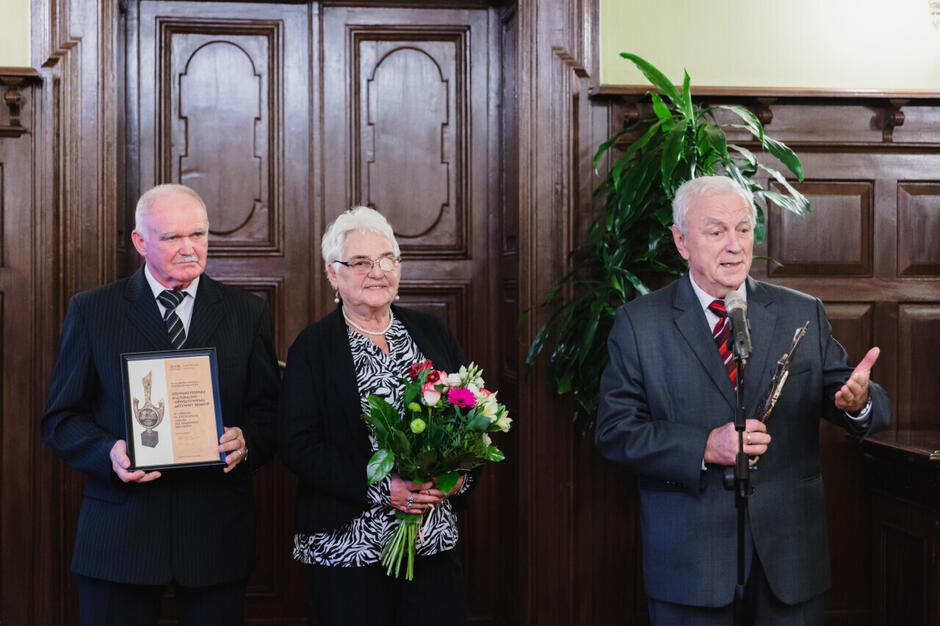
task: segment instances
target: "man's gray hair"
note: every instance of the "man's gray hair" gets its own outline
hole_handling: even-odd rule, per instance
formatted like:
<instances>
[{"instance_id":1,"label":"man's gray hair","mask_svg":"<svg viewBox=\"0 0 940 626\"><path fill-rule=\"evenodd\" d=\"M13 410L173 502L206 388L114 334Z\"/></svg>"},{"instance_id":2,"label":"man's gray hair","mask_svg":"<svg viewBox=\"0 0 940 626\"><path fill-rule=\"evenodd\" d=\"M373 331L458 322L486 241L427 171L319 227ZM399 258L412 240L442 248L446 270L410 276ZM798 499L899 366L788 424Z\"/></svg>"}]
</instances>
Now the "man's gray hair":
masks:
<instances>
[{"instance_id":1,"label":"man's gray hair","mask_svg":"<svg viewBox=\"0 0 940 626\"><path fill-rule=\"evenodd\" d=\"M208 216L205 203L196 191L187 186L179 184L162 184L154 187L142 194L137 203L135 211L135 229L139 231L142 227L142 219L151 212L156 199L167 195L176 194L185 194L197 200L206 216L206 220L208 223Z\"/></svg>"},{"instance_id":2,"label":"man's gray hair","mask_svg":"<svg viewBox=\"0 0 940 626\"><path fill-rule=\"evenodd\" d=\"M388 241L396 257L401 256L400 248L395 238L392 227L383 215L374 209L363 206L356 206L339 215L327 228L321 240L321 252L326 269L330 264L342 259L345 244L348 234L354 230L364 234L370 232L384 236Z\"/></svg>"},{"instance_id":3,"label":"man's gray hair","mask_svg":"<svg viewBox=\"0 0 940 626\"><path fill-rule=\"evenodd\" d=\"M756 210L751 193L743 188L735 181L727 176L714 175L695 178L682 184L676 192L672 205L673 211L673 222L683 234L687 234L686 217L692 198L727 193L735 193L743 199L750 213L752 226L756 226Z\"/></svg>"}]
</instances>

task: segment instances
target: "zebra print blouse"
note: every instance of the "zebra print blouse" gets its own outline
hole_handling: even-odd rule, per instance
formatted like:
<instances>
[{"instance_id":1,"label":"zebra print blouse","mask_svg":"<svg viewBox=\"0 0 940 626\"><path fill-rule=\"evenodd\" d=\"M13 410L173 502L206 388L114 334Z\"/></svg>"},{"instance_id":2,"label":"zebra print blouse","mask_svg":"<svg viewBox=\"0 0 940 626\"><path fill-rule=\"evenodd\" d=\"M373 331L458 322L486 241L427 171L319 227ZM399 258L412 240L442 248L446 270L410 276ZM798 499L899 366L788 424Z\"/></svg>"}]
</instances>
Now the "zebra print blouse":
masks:
<instances>
[{"instance_id":1,"label":"zebra print blouse","mask_svg":"<svg viewBox=\"0 0 940 626\"><path fill-rule=\"evenodd\" d=\"M389 479L370 486L367 491L369 506L359 517L330 532L294 535L293 557L302 563L341 567L357 567L378 563L382 549L397 527L396 510L389 504ZM402 378L408 374L412 364L425 358L401 322L396 318L386 335L389 351L388 356L366 337L347 327L347 332L357 378L363 413L368 411L367 397L372 394L383 397L401 412ZM422 522L424 526L424 543L419 542L416 553L420 556L434 554L455 548L458 538L457 520L447 499L430 512ZM377 449L375 437L369 433L373 451ZM467 490L470 481L466 480L460 492Z\"/></svg>"}]
</instances>

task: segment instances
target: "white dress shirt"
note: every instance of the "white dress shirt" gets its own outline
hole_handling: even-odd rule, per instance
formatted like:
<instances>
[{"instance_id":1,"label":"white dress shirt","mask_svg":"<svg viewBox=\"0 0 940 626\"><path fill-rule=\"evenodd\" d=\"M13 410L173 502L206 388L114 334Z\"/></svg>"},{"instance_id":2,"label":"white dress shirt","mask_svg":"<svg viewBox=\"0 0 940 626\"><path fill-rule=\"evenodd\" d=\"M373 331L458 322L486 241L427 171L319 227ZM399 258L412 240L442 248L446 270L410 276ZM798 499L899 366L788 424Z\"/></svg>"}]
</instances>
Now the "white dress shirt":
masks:
<instances>
[{"instance_id":1,"label":"white dress shirt","mask_svg":"<svg viewBox=\"0 0 940 626\"><path fill-rule=\"evenodd\" d=\"M712 301L718 299L723 301L725 298L716 298L712 296L699 287L689 272L690 282L695 293L698 298L706 316L709 326L709 330L714 328L720 318L708 308ZM871 410L872 402L869 394L868 402L856 416L846 411L847 416L856 421L862 421L868 418ZM740 294L746 303L747 297L746 282L740 285L737 289L733 290Z\"/></svg>"},{"instance_id":2,"label":"white dress shirt","mask_svg":"<svg viewBox=\"0 0 940 626\"><path fill-rule=\"evenodd\" d=\"M176 309L176 312L182 323L186 334L188 338L194 303L200 277L196 277L186 289L181 290L185 294L183 299ZM168 288L159 283L153 276L146 264L144 273L152 292L153 296L157 303L162 317L166 313L166 308L161 301L157 298L160 293Z\"/></svg>"}]
</instances>

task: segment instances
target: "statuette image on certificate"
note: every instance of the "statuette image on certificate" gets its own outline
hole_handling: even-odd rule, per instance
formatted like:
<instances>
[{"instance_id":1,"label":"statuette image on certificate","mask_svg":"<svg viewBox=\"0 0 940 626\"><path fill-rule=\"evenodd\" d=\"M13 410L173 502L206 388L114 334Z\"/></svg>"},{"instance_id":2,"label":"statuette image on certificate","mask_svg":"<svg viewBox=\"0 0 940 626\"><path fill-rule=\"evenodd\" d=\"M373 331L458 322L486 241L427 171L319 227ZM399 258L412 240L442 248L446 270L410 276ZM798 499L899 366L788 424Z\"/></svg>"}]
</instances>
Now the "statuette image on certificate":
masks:
<instances>
[{"instance_id":1,"label":"statuette image on certificate","mask_svg":"<svg viewBox=\"0 0 940 626\"><path fill-rule=\"evenodd\" d=\"M215 348L121 354L122 368L127 454L131 461L130 470L171 468L225 464L225 454L219 452L219 438L223 431L217 360Z\"/></svg>"},{"instance_id":2,"label":"statuette image on certificate","mask_svg":"<svg viewBox=\"0 0 940 626\"><path fill-rule=\"evenodd\" d=\"M159 442L159 434L151 429L158 426L163 419L165 407L162 398L157 406L151 402L152 378L152 370L148 372L142 379L144 394L144 406L139 407L139 398L133 397L133 414L138 423L145 429L140 436L142 445L152 448L156 447Z\"/></svg>"}]
</instances>

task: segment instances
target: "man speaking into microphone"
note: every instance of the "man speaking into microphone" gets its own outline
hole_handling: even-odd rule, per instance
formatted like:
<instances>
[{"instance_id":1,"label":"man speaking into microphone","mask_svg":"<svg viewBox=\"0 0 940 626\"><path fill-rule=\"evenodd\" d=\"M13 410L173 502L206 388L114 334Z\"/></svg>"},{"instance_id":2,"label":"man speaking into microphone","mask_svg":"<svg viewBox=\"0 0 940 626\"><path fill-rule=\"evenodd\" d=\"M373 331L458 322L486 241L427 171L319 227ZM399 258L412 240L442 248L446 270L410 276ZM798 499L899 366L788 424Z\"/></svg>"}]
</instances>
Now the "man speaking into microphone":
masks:
<instances>
[{"instance_id":1,"label":"man speaking into microphone","mask_svg":"<svg viewBox=\"0 0 940 626\"><path fill-rule=\"evenodd\" d=\"M819 419L826 419L860 438L885 427L890 421L890 403L881 387L868 379L880 349L873 347L853 370L844 349L833 337L821 302L812 296L749 278L757 214L750 194L727 176L708 176L691 180L678 189L673 204L674 242L690 271L664 288L631 301L618 310L608 341L610 360L601 381L595 441L602 455L638 476L642 516L644 578L652 624L731 625L737 570L737 518L733 492L723 487L723 468L734 464L739 444L733 421L737 380L732 345L751 343L743 381L745 415L754 415L774 372L777 359L789 349L796 329L810 322L780 398L768 420L746 419L743 450L760 469L750 472L750 492L745 531L745 607L749 622L762 625L814 625L823 623L823 593L830 584L824 492L819 459ZM729 310L736 319L732 338Z\"/></svg>"}]
</instances>

